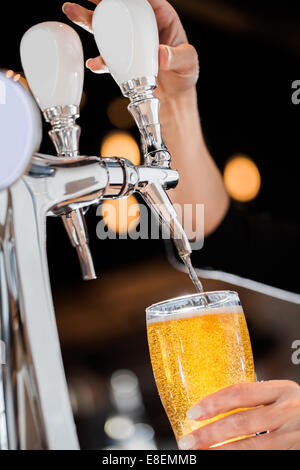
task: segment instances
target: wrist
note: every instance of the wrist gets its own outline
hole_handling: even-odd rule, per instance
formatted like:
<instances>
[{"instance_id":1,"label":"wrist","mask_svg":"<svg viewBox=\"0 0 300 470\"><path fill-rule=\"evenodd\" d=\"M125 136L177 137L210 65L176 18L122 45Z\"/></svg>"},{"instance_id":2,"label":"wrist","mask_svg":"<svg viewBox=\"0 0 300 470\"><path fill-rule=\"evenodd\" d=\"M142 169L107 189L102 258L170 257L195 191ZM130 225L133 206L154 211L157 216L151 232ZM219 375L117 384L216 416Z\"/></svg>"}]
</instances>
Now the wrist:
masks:
<instances>
[{"instance_id":1,"label":"wrist","mask_svg":"<svg viewBox=\"0 0 300 470\"><path fill-rule=\"evenodd\" d=\"M196 87L192 87L187 90L176 95L159 94L161 105L161 122L163 126L175 124L179 124L183 117L198 115L198 111L197 94Z\"/></svg>"},{"instance_id":2,"label":"wrist","mask_svg":"<svg viewBox=\"0 0 300 470\"><path fill-rule=\"evenodd\" d=\"M205 143L202 132L198 108L196 87L173 98L165 96L161 97L161 113L162 137L172 157L172 168L176 168L179 172L180 176L179 184L170 196L173 203L195 205L201 203L205 205L205 233L209 234L215 229L224 217L228 208L229 200L223 183L222 176L211 156ZM187 234L192 237L192 233Z\"/></svg>"},{"instance_id":3,"label":"wrist","mask_svg":"<svg viewBox=\"0 0 300 470\"><path fill-rule=\"evenodd\" d=\"M197 92L196 87L193 87L175 96L160 96L161 102L161 111L160 116L163 138L172 155L175 150L175 154L180 153L184 149L185 153L197 153L196 149L202 153L206 151L206 147L203 136L201 126L198 107Z\"/></svg>"}]
</instances>

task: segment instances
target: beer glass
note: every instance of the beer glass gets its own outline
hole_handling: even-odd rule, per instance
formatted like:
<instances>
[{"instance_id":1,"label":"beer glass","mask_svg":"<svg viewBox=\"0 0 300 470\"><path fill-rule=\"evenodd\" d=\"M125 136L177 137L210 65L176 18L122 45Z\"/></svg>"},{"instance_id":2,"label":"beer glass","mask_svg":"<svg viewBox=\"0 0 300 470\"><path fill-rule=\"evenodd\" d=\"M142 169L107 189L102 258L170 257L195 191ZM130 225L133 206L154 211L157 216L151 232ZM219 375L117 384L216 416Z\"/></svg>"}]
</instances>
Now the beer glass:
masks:
<instances>
[{"instance_id":1,"label":"beer glass","mask_svg":"<svg viewBox=\"0 0 300 470\"><path fill-rule=\"evenodd\" d=\"M195 294L170 300L153 305L146 310L147 316L147 332L152 365L159 394L177 440L197 429L224 416L220 415L215 418L198 422L186 419L186 411L198 403L202 398L232 384L255 381L254 363L248 330L242 307L237 293L230 291L220 291Z\"/></svg>"}]
</instances>

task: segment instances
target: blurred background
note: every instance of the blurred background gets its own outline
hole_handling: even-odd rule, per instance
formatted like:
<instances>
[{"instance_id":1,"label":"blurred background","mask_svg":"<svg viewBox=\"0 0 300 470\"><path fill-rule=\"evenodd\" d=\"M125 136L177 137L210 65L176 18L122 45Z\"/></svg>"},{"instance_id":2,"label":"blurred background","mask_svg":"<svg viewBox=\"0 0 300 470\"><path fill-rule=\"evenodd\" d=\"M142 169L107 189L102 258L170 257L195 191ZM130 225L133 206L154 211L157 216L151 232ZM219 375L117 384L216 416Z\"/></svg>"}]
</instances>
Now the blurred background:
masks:
<instances>
[{"instance_id":1,"label":"blurred background","mask_svg":"<svg viewBox=\"0 0 300 470\"><path fill-rule=\"evenodd\" d=\"M88 211L87 220L92 251L99 279L88 283L82 282L76 254L70 244L60 220L48 217L48 250L50 273L61 343L72 403L82 448L172 449L175 443L156 390L149 359L145 327L145 307L160 300L193 292L191 284L174 259L168 255L163 241L122 239L99 241L96 235L96 227L102 215L94 208ZM198 50L200 62L200 76L198 84L200 115L206 142L224 177L226 185L237 211L259 215L263 221L279 219L293 227L299 226L299 183L298 168L300 107L292 103L292 82L299 77L300 42L299 11L292 2L278 2L223 0L170 0L181 16L190 41ZM286 273L286 286L293 285L294 294L289 294L236 278L230 278L215 272L214 259L204 246L205 263L201 268L211 268L207 272L201 271L206 289L233 288L240 292L250 329L258 377L262 379L281 378L299 379L299 368L291 363L291 345L300 329L300 288L295 280L294 268ZM120 95L120 90L109 75L96 75L86 70L80 122L82 127L81 154L126 157L136 163L140 162L139 135L126 109L127 103ZM2 2L2 17L7 28L1 30L0 67L27 86L22 74L19 52L20 38L30 26L42 21L67 21L61 11L62 1L40 2L27 0L13 5L9 1ZM78 28L86 59L97 55L97 49L92 36ZM41 152L54 153L45 128ZM120 235L126 233L128 223L125 216L125 223L115 228ZM277 287L275 274L268 284ZM108 218L108 229L115 229ZM117 209L125 211L121 202ZM86 1L81 1L85 7L91 4Z\"/></svg>"}]
</instances>

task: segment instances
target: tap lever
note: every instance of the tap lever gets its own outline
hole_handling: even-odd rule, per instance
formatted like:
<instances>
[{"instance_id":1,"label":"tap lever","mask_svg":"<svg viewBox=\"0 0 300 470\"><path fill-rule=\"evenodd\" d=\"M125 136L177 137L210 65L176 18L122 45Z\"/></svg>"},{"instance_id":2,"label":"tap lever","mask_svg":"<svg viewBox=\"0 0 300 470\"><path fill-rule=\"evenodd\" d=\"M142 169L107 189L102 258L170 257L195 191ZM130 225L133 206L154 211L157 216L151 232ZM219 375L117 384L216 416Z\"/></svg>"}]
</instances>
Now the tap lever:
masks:
<instances>
[{"instance_id":1,"label":"tap lever","mask_svg":"<svg viewBox=\"0 0 300 470\"><path fill-rule=\"evenodd\" d=\"M84 70L82 45L78 34L68 25L57 22L45 22L36 25L29 29L23 37L21 44L21 57L24 70L33 93L43 113L45 120L51 124L52 128L48 133L56 149L58 157L79 157L79 150L80 126L76 125L76 120L79 116L79 107L83 88ZM88 244L87 230L83 212L78 210L61 216L72 245L76 248L84 280L96 278L92 259Z\"/></svg>"},{"instance_id":2,"label":"tap lever","mask_svg":"<svg viewBox=\"0 0 300 470\"><path fill-rule=\"evenodd\" d=\"M154 12L148 1L144 0L139 0L138 7L135 0L102 0L96 8L93 17L93 30L95 39L100 52L108 67L111 74L121 89L123 95L129 98L131 102L128 108L135 120L141 133L145 161L146 165L168 167L170 166L170 155L162 140L159 113L160 101L153 94L157 86L158 64L158 52L159 40L157 24ZM118 24L117 28L112 28L111 24Z\"/></svg>"}]
</instances>

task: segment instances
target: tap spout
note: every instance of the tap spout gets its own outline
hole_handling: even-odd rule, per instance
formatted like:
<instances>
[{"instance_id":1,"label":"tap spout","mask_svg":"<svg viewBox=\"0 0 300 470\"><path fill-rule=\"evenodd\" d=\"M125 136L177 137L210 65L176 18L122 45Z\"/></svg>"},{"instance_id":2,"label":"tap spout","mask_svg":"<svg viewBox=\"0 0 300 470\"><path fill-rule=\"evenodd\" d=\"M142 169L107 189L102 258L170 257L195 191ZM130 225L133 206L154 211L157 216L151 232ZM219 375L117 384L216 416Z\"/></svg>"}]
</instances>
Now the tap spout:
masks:
<instances>
[{"instance_id":1,"label":"tap spout","mask_svg":"<svg viewBox=\"0 0 300 470\"><path fill-rule=\"evenodd\" d=\"M166 236L169 235L169 238L173 239L179 254L182 258L191 254L192 250L188 239L178 218L177 213L166 191L169 189L176 187L179 179L178 171L166 168L142 166L138 168L139 174L139 181L138 190L147 204L155 215L161 224Z\"/></svg>"},{"instance_id":2,"label":"tap spout","mask_svg":"<svg viewBox=\"0 0 300 470\"><path fill-rule=\"evenodd\" d=\"M140 192L143 198L152 211L156 216L162 227L166 237L173 239L179 255L183 258L191 254L192 250L188 239L178 218L177 213L165 190L162 185L156 182L153 182L146 185Z\"/></svg>"},{"instance_id":3,"label":"tap spout","mask_svg":"<svg viewBox=\"0 0 300 470\"><path fill-rule=\"evenodd\" d=\"M45 120L51 124L52 128L48 133L55 147L58 157L63 157L70 158L79 157L79 142L81 130L80 126L76 124L76 120L79 116L79 106L67 105L69 106L56 106L46 109L43 113ZM72 245L76 249L81 269L82 276L84 280L89 280L96 279L96 275L93 261L89 246L89 240L87 227L83 211L79 209L62 215L61 216L63 223Z\"/></svg>"},{"instance_id":4,"label":"tap spout","mask_svg":"<svg viewBox=\"0 0 300 470\"><path fill-rule=\"evenodd\" d=\"M78 209L72 211L61 217L65 228L71 242L72 246L76 249L81 268L83 280L92 280L97 278L94 267L93 261L89 247L88 233L86 224L82 209Z\"/></svg>"}]
</instances>

